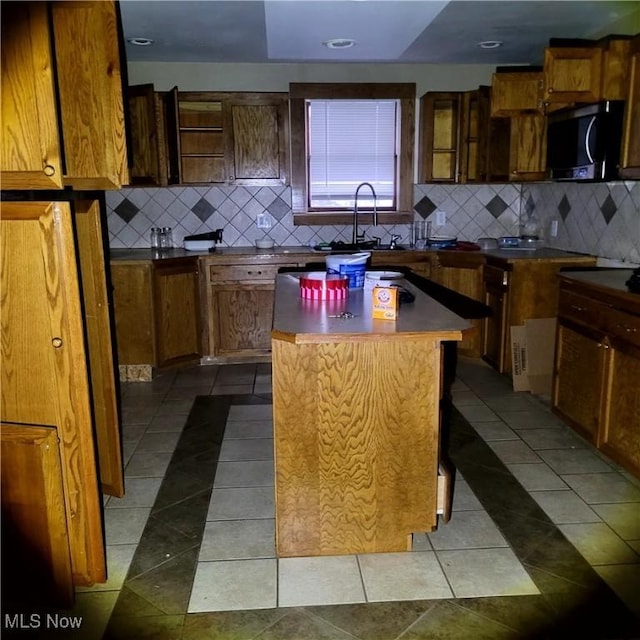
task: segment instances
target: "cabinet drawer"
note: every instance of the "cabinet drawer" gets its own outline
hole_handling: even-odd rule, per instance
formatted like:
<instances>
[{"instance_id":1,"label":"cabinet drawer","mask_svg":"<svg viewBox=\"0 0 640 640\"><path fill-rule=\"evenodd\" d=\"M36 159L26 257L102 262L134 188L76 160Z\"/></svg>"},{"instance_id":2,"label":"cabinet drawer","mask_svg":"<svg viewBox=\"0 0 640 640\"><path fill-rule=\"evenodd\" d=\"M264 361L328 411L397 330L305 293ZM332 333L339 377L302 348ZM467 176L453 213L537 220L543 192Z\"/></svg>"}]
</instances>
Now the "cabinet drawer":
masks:
<instances>
[{"instance_id":1,"label":"cabinet drawer","mask_svg":"<svg viewBox=\"0 0 640 640\"><path fill-rule=\"evenodd\" d=\"M610 307L604 304L584 296L563 289L560 293L559 300L559 316L561 317L595 329L605 330L604 321L604 314L610 312Z\"/></svg>"},{"instance_id":2,"label":"cabinet drawer","mask_svg":"<svg viewBox=\"0 0 640 640\"><path fill-rule=\"evenodd\" d=\"M226 281L274 281L279 269L283 267L297 266L292 264L261 265L253 264L248 265L209 265L209 280L212 284L217 282Z\"/></svg>"},{"instance_id":3,"label":"cabinet drawer","mask_svg":"<svg viewBox=\"0 0 640 640\"><path fill-rule=\"evenodd\" d=\"M616 309L608 309L605 318L605 331L612 337L619 338L636 346L640 347L640 317L632 315Z\"/></svg>"}]
</instances>

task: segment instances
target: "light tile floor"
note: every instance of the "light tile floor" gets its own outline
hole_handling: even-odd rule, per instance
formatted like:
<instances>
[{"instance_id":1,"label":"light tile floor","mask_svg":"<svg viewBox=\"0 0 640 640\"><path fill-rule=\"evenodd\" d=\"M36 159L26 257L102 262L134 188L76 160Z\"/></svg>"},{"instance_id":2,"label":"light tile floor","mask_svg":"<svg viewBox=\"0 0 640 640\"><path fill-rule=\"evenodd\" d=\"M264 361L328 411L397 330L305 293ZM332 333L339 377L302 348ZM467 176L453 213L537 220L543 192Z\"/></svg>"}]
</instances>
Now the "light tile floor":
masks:
<instances>
[{"instance_id":1,"label":"light tile floor","mask_svg":"<svg viewBox=\"0 0 640 640\"><path fill-rule=\"evenodd\" d=\"M228 416L188 611L194 612L260 608L324 605L347 603L531 594L539 592L511 550L507 542L459 474L457 481L466 488L461 495L467 502L460 507L457 491L451 521L431 534L416 534L415 554L398 553L355 555L336 557L275 559L275 526L272 405L256 406L232 406ZM267 572L262 584L264 591L259 598L256 582L251 590L232 594L227 587L232 576L234 583L242 584L242 576L248 571ZM250 503L242 506L243 516L227 513L233 499L246 499ZM472 572L464 571L468 566L479 566L481 570Z\"/></svg>"},{"instance_id":2,"label":"light tile floor","mask_svg":"<svg viewBox=\"0 0 640 640\"><path fill-rule=\"evenodd\" d=\"M272 629L264 638L354 638L340 629L349 629L354 610L321 608L336 633L327 636L314 607L284 615L283 609L321 602L357 602L420 598L403 609L394 609L393 619L404 639L428 637L429 624L455 624L471 630L480 623L475 608L483 618L483 633L492 628L496 634L473 637L522 637L504 632L518 623L501 619L498 610L482 615L483 590L495 591L495 581L504 571L523 580L512 588L528 594L534 582L511 553L466 482L457 482L453 516L446 537L443 528L417 541L415 553L332 558L319 568L320 559L288 559L278 562L266 541L273 527L272 468L266 441L270 438L262 406L230 421L220 459L213 500L209 503L205 533L190 601L190 611L205 611L216 600L216 608L267 608L262 619L258 611L242 621L243 637L257 637L259 629ZM508 380L477 360L460 360L454 392L455 406L568 539L633 613L640 618L640 482L583 441L551 414L544 399L511 392ZM101 638L119 594L179 436L196 395L269 394L270 388L269 365L201 367L161 375L152 382L122 385L123 441L127 494L123 499L105 498L105 520L109 582L78 590L76 612L85 615L86 622L73 638ZM212 624L202 615L173 615L165 610L162 622L153 616L132 622L132 630L138 629L139 637L224 638L225 624L233 629L233 612L215 620L217 636L205 625ZM392 624L382 610L367 604L367 620L381 628ZM427 600L452 597L465 599L463 608L455 607L450 599L434 610ZM411 594L395 580L398 573L410 578ZM482 536L462 550L454 539L470 540L471 533ZM255 460L248 466L239 458L245 450ZM238 523L239 541L228 523ZM549 578L537 572L535 578L540 584ZM246 447L233 440L254 440ZM361 637L385 637L363 632Z\"/></svg>"}]
</instances>

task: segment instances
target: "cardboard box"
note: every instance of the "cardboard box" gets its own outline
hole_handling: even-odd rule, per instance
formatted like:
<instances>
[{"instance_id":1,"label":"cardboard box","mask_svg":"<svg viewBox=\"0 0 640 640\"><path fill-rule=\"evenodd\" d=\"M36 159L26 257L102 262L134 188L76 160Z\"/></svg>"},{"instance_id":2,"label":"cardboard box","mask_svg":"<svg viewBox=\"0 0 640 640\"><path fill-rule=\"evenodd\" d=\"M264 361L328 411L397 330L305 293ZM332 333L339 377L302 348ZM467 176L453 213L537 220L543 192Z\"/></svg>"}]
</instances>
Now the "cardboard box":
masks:
<instances>
[{"instance_id":1,"label":"cardboard box","mask_svg":"<svg viewBox=\"0 0 640 640\"><path fill-rule=\"evenodd\" d=\"M556 328L556 318L528 319L523 326L511 326L512 379L514 391L528 391L541 395L550 395L552 388Z\"/></svg>"}]
</instances>

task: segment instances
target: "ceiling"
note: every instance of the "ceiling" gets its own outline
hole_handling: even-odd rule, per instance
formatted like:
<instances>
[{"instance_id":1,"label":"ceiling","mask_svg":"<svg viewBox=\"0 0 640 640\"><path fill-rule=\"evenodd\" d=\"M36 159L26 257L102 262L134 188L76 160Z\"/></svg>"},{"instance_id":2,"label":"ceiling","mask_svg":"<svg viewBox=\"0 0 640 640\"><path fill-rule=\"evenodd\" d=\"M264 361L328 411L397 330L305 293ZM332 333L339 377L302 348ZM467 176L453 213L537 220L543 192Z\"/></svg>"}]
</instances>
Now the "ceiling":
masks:
<instances>
[{"instance_id":1,"label":"ceiling","mask_svg":"<svg viewBox=\"0 0 640 640\"><path fill-rule=\"evenodd\" d=\"M633 1L558 0L550 1L504 0L456 0L449 2L432 0L120 0L125 38L148 38L156 41L150 46L126 45L127 61L252 63L345 62L465 64L538 64L550 38L596 38L612 33L631 35L640 32L640 3ZM358 43L349 48L328 48L321 43L332 39L353 39ZM499 41L503 45L494 49L482 49L477 44L483 41Z\"/></svg>"}]
</instances>

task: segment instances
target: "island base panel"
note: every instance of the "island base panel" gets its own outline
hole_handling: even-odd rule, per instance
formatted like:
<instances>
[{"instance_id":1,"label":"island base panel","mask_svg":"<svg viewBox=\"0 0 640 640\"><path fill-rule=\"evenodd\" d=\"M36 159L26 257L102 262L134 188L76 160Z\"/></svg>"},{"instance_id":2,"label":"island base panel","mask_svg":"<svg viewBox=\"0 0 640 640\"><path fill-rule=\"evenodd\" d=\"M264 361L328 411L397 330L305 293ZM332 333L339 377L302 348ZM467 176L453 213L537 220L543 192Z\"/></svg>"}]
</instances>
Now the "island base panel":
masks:
<instances>
[{"instance_id":1,"label":"island base panel","mask_svg":"<svg viewBox=\"0 0 640 640\"><path fill-rule=\"evenodd\" d=\"M302 344L273 339L273 389L276 489L276 540L278 557L405 551L411 547L411 533L434 530L437 520L437 503L441 350L439 340L423 339Z\"/></svg>"}]
</instances>

